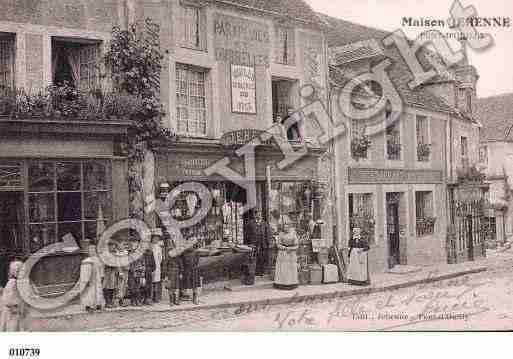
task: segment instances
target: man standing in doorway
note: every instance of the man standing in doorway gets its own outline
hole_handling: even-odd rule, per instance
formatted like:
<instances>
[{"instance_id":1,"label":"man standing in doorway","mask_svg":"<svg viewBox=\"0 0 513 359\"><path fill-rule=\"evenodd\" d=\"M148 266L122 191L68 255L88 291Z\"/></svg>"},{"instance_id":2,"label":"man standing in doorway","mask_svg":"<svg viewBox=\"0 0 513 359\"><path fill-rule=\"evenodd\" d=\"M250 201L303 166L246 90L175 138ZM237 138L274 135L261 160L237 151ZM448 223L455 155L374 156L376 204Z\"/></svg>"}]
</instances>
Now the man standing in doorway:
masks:
<instances>
[{"instance_id":1,"label":"man standing in doorway","mask_svg":"<svg viewBox=\"0 0 513 359\"><path fill-rule=\"evenodd\" d=\"M256 228L256 239L255 243L256 247L256 276L263 276L266 270L268 265L269 251L273 238L273 233L270 225L262 216L261 212L257 211L255 214Z\"/></svg>"}]
</instances>

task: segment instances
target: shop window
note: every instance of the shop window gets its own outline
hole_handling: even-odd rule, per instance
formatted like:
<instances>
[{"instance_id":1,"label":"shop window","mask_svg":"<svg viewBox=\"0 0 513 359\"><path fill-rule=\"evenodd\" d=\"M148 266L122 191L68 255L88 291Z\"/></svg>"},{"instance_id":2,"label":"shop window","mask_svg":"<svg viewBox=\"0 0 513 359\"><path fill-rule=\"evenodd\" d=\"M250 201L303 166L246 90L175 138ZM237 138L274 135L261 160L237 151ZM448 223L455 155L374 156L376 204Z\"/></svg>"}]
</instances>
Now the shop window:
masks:
<instances>
[{"instance_id":1,"label":"shop window","mask_svg":"<svg viewBox=\"0 0 513 359\"><path fill-rule=\"evenodd\" d=\"M201 8L196 6L183 5L179 8L178 31L178 40L181 47L198 50L205 50L206 46L205 41L205 36L206 30L203 24L205 23L204 12Z\"/></svg>"},{"instance_id":2,"label":"shop window","mask_svg":"<svg viewBox=\"0 0 513 359\"><path fill-rule=\"evenodd\" d=\"M200 136L206 136L207 132L207 120L206 71L195 67L185 65L177 64L176 71L177 130L179 134L193 137Z\"/></svg>"},{"instance_id":3,"label":"shop window","mask_svg":"<svg viewBox=\"0 0 513 359\"><path fill-rule=\"evenodd\" d=\"M296 231L300 232L304 227L311 217L313 218L312 190L308 183L299 181L289 182L276 182L272 181L271 188L269 195L269 213L268 220L274 232L280 231L285 220L295 224Z\"/></svg>"},{"instance_id":4,"label":"shop window","mask_svg":"<svg viewBox=\"0 0 513 359\"><path fill-rule=\"evenodd\" d=\"M4 33L0 33L0 90L10 89L14 89L14 75L15 53L15 36L11 34Z\"/></svg>"},{"instance_id":5,"label":"shop window","mask_svg":"<svg viewBox=\"0 0 513 359\"><path fill-rule=\"evenodd\" d=\"M415 193L416 217L416 228L417 236L420 237L428 235L432 235L434 233L435 219L433 211L433 192L429 191L418 191Z\"/></svg>"},{"instance_id":6,"label":"shop window","mask_svg":"<svg viewBox=\"0 0 513 359\"><path fill-rule=\"evenodd\" d=\"M349 235L353 233L353 228L357 227L361 229L361 236L371 244L375 244L375 219L373 199L373 193L350 193L348 204L349 211L350 231Z\"/></svg>"},{"instance_id":7,"label":"shop window","mask_svg":"<svg viewBox=\"0 0 513 359\"><path fill-rule=\"evenodd\" d=\"M28 218L30 249L35 251L49 244L61 241L64 237L71 234L76 241L85 239L96 240L98 236L112 219L112 210L110 166L108 161L87 160L83 161L30 161L28 167Z\"/></svg>"},{"instance_id":8,"label":"shop window","mask_svg":"<svg viewBox=\"0 0 513 359\"><path fill-rule=\"evenodd\" d=\"M281 26L277 26L275 31L276 35L275 40L275 62L279 64L288 65L295 65L295 47L294 30L295 29Z\"/></svg>"},{"instance_id":9,"label":"shop window","mask_svg":"<svg viewBox=\"0 0 513 359\"><path fill-rule=\"evenodd\" d=\"M304 138L304 131L302 118L298 118L302 114L295 112L294 99L294 91L297 82L289 80L276 79L272 81L273 120L273 122L284 124L287 119L291 116L298 119L286 129L287 135L287 139L290 141L302 141Z\"/></svg>"},{"instance_id":10,"label":"shop window","mask_svg":"<svg viewBox=\"0 0 513 359\"><path fill-rule=\"evenodd\" d=\"M421 162L425 162L429 161L431 153L431 146L429 136L429 127L428 129L429 123L427 117L418 115L416 117L416 129L417 151L417 160Z\"/></svg>"},{"instance_id":11,"label":"shop window","mask_svg":"<svg viewBox=\"0 0 513 359\"><path fill-rule=\"evenodd\" d=\"M99 42L84 40L72 40L52 39L52 77L54 85L62 85L66 83L77 88L84 90L90 90L98 88L98 79L99 52L100 46Z\"/></svg>"}]
</instances>

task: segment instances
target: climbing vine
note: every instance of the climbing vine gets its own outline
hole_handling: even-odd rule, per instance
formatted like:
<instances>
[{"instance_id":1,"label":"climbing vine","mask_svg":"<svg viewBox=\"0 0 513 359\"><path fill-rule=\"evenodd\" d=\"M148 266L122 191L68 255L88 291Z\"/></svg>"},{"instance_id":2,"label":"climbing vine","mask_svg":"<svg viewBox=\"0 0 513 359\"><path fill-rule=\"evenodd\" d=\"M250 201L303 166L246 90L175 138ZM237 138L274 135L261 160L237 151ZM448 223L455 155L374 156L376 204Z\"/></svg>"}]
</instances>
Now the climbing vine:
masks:
<instances>
[{"instance_id":1,"label":"climbing vine","mask_svg":"<svg viewBox=\"0 0 513 359\"><path fill-rule=\"evenodd\" d=\"M159 34L159 25L148 18L141 24L131 24L126 31L118 27L113 27L110 48L104 58L106 67L117 91L128 94L137 98L143 103L142 109L132 117L134 125L127 138L128 163L129 167L128 178L130 197L130 217L143 219L143 204L142 193L143 181L142 172L143 162L146 151L151 151L155 143L174 141L175 135L161 124L165 114L160 99L160 75L162 68L163 53L160 47Z\"/></svg>"}]
</instances>

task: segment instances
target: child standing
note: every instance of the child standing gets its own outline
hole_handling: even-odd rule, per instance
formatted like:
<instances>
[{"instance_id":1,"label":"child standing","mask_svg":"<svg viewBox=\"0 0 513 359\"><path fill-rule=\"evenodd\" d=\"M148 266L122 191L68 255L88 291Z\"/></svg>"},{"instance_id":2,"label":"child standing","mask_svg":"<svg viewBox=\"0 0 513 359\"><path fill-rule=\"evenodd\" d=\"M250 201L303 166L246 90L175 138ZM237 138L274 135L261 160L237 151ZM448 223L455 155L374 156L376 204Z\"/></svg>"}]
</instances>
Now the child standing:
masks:
<instances>
[{"instance_id":1,"label":"child standing","mask_svg":"<svg viewBox=\"0 0 513 359\"><path fill-rule=\"evenodd\" d=\"M117 290L118 272L118 268L109 266L105 266L104 273L104 281L103 285L104 287L103 291L106 304L106 308L114 308L114 296ZM114 254L116 250L116 247L114 243L109 243L108 246L110 253Z\"/></svg>"},{"instance_id":2,"label":"child standing","mask_svg":"<svg viewBox=\"0 0 513 359\"><path fill-rule=\"evenodd\" d=\"M131 305L136 306L142 305L142 291L144 287L145 275L145 264L143 258L139 258L139 259L132 261L129 268L128 285ZM138 244L135 242L132 243L131 253L134 253L136 251Z\"/></svg>"},{"instance_id":3,"label":"child standing","mask_svg":"<svg viewBox=\"0 0 513 359\"><path fill-rule=\"evenodd\" d=\"M23 264L20 260L14 260L9 264L8 281L3 290L0 305L0 331L23 331L24 329L23 320L25 316L25 306L23 301L18 294L17 285L18 274Z\"/></svg>"}]
</instances>

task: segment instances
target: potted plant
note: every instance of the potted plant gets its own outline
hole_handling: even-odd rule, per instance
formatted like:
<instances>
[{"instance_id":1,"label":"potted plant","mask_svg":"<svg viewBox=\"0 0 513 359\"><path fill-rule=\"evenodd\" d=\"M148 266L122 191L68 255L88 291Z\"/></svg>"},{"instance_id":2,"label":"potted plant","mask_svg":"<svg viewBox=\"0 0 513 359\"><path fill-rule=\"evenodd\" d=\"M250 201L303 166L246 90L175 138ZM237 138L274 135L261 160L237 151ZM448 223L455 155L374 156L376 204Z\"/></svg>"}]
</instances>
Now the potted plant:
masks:
<instances>
[{"instance_id":1,"label":"potted plant","mask_svg":"<svg viewBox=\"0 0 513 359\"><path fill-rule=\"evenodd\" d=\"M356 136L351 140L351 149L352 157L356 159L357 160L361 158L367 158L367 153L372 143L368 136L364 134Z\"/></svg>"},{"instance_id":2,"label":"potted plant","mask_svg":"<svg viewBox=\"0 0 513 359\"><path fill-rule=\"evenodd\" d=\"M417 146L417 152L418 160L421 161L428 161L431 153L431 144L421 143L420 142Z\"/></svg>"}]
</instances>

